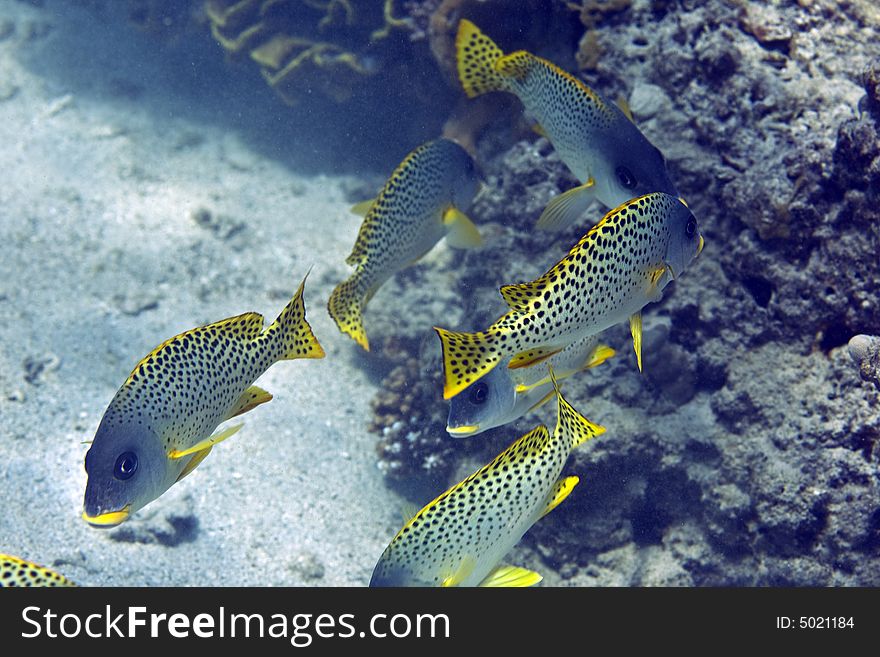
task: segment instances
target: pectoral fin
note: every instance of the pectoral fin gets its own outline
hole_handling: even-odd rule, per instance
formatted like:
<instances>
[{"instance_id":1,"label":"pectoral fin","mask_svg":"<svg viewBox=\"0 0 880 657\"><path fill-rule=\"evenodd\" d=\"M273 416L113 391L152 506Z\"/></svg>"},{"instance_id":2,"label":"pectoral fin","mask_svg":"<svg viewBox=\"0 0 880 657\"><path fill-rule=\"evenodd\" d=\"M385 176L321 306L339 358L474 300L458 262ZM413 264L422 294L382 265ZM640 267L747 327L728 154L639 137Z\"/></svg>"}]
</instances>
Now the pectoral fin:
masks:
<instances>
[{"instance_id":1,"label":"pectoral fin","mask_svg":"<svg viewBox=\"0 0 880 657\"><path fill-rule=\"evenodd\" d=\"M240 424L229 427L222 431L212 435L207 438L184 450L172 450L167 456L172 459L178 459L188 455L207 450L238 432L242 428L243 424Z\"/></svg>"},{"instance_id":2,"label":"pectoral fin","mask_svg":"<svg viewBox=\"0 0 880 657\"><path fill-rule=\"evenodd\" d=\"M627 101L623 96L619 96L615 101L617 105L628 119L632 122L635 123L633 115L630 107Z\"/></svg>"},{"instance_id":3,"label":"pectoral fin","mask_svg":"<svg viewBox=\"0 0 880 657\"><path fill-rule=\"evenodd\" d=\"M458 587L472 572L476 565L476 561L471 556L465 556L461 563L454 573L443 580L441 584L442 587Z\"/></svg>"},{"instance_id":4,"label":"pectoral fin","mask_svg":"<svg viewBox=\"0 0 880 657\"><path fill-rule=\"evenodd\" d=\"M642 319L641 312L637 312L630 317L630 328L633 340L633 345L637 358L637 362L640 373L642 370L642 357L641 353L642 341Z\"/></svg>"},{"instance_id":5,"label":"pectoral fin","mask_svg":"<svg viewBox=\"0 0 880 657\"><path fill-rule=\"evenodd\" d=\"M567 498L579 481L578 476L569 476L561 479L557 481L552 492L548 503L546 507L543 511L540 517L544 517L559 505L563 501Z\"/></svg>"},{"instance_id":6,"label":"pectoral fin","mask_svg":"<svg viewBox=\"0 0 880 657\"><path fill-rule=\"evenodd\" d=\"M543 579L541 575L533 571L518 567L502 565L494 569L479 585L481 587L529 587L539 583Z\"/></svg>"},{"instance_id":7,"label":"pectoral fin","mask_svg":"<svg viewBox=\"0 0 880 657\"><path fill-rule=\"evenodd\" d=\"M563 230L579 219L588 208L594 197L595 181L591 178L582 185L569 190L553 198L543 212L536 225L537 229L557 232Z\"/></svg>"},{"instance_id":8,"label":"pectoral fin","mask_svg":"<svg viewBox=\"0 0 880 657\"><path fill-rule=\"evenodd\" d=\"M515 355L510 361L508 365L508 369L516 369L529 367L544 361L545 360L560 352L562 348L536 347Z\"/></svg>"},{"instance_id":9,"label":"pectoral fin","mask_svg":"<svg viewBox=\"0 0 880 657\"><path fill-rule=\"evenodd\" d=\"M209 447L195 454L180 473L176 481L179 482L194 470L205 458L211 451L213 446L209 446Z\"/></svg>"},{"instance_id":10,"label":"pectoral fin","mask_svg":"<svg viewBox=\"0 0 880 657\"><path fill-rule=\"evenodd\" d=\"M250 411L259 405L271 401L273 397L270 393L254 385L247 389L227 414L223 421L227 420Z\"/></svg>"},{"instance_id":11,"label":"pectoral fin","mask_svg":"<svg viewBox=\"0 0 880 657\"><path fill-rule=\"evenodd\" d=\"M482 245L482 240L478 230L472 221L463 213L455 207L450 207L444 212L443 221L448 230L446 239L449 246L455 248L473 248Z\"/></svg>"},{"instance_id":12,"label":"pectoral fin","mask_svg":"<svg viewBox=\"0 0 880 657\"><path fill-rule=\"evenodd\" d=\"M367 215L375 203L376 199L372 198L358 203L350 207L350 213L363 217Z\"/></svg>"}]
</instances>

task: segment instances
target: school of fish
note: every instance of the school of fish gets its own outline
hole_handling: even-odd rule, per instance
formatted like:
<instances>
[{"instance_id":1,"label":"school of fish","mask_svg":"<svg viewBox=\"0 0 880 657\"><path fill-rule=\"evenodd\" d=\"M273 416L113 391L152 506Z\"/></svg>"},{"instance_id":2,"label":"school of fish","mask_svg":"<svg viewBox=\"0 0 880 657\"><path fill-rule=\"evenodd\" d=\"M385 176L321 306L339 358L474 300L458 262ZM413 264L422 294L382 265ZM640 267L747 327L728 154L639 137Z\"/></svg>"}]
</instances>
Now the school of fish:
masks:
<instances>
[{"instance_id":1,"label":"school of fish","mask_svg":"<svg viewBox=\"0 0 880 657\"><path fill-rule=\"evenodd\" d=\"M535 280L502 286L499 291L510 310L484 330L470 333L435 327L442 354L443 398L450 401L447 432L454 437L472 436L517 420L555 397L557 413L554 431L541 424L519 438L489 463L444 492L414 515L390 542L373 570L370 586L531 586L542 579L538 573L503 563L507 554L529 528L568 497L580 479L562 474L572 450L605 431L575 410L561 394L559 382L604 362L616 352L598 341L601 331L628 320L639 370L641 366L642 309L659 299L665 286L682 275L705 245L697 221L669 177L664 158L635 125L625 105L611 103L575 77L550 62L522 50L506 54L472 22L461 19L456 40L457 71L464 91L469 98L496 91L514 94L581 184L553 199L538 221L538 228L560 230L584 218L594 198L609 209L560 260ZM242 424L223 425L273 398L254 382L279 360L324 358L325 353L305 317L304 278L292 299L267 328L261 314L250 312L182 332L163 342L138 362L109 404L85 456L87 480L81 517L92 527L118 526L195 470L217 444L240 431ZM376 197L353 208L364 217L347 262L355 271L333 289L326 308L340 331L369 352L363 311L384 282L421 258L443 239L453 248L478 248L483 240L467 214L482 185L475 160L457 143L441 137L413 149L392 173ZM14 556L0 555L0 586L74 586L65 576Z\"/></svg>"}]
</instances>

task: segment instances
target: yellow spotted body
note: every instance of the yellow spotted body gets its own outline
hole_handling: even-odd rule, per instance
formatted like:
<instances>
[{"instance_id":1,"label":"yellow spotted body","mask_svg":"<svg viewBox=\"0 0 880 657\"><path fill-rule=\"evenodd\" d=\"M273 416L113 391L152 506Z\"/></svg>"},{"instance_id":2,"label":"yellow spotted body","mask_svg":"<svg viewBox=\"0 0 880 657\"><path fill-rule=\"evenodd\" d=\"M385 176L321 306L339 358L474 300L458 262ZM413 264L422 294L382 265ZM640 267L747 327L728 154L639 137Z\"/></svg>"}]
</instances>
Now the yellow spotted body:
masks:
<instances>
[{"instance_id":1,"label":"yellow spotted body","mask_svg":"<svg viewBox=\"0 0 880 657\"><path fill-rule=\"evenodd\" d=\"M448 243L452 246L475 246L479 241L479 234L461 210L463 205L468 205L475 194L479 183L471 158L460 146L446 139L436 139L415 149L398 165L369 209L361 225L354 247L346 262L357 269L353 275L335 288L328 302L329 313L341 331L350 336L364 349L369 350L369 343L363 323L363 312L369 300L383 283L396 273L417 261L445 236L449 235Z\"/></svg>"},{"instance_id":2,"label":"yellow spotted body","mask_svg":"<svg viewBox=\"0 0 880 657\"><path fill-rule=\"evenodd\" d=\"M10 555L0 554L0 587L73 587L77 585L66 577L49 569Z\"/></svg>"},{"instance_id":3,"label":"yellow spotted body","mask_svg":"<svg viewBox=\"0 0 880 657\"><path fill-rule=\"evenodd\" d=\"M272 399L271 395L251 384L278 360L324 357L324 353L306 320L303 299L304 280L294 297L272 324L264 330L262 314L247 313L184 332L164 342L139 362L108 406L85 461L89 477L85 494L84 517L91 524L105 526L118 524L190 472L208 453L214 444L233 434L241 425L211 436L220 423ZM114 475L113 466L119 455L132 452L139 456L137 478L121 480Z\"/></svg>"},{"instance_id":4,"label":"yellow spotted body","mask_svg":"<svg viewBox=\"0 0 880 657\"><path fill-rule=\"evenodd\" d=\"M610 212L579 241L566 256L534 282L503 286L501 292L511 310L482 332L464 333L435 328L442 342L445 374L444 399L450 399L504 361L512 369L530 366L546 359L586 336L593 335L640 312L642 307L658 298L671 277L679 275L698 252L702 242L692 214L679 199L662 193L654 193L630 201Z\"/></svg>"},{"instance_id":5,"label":"yellow spotted body","mask_svg":"<svg viewBox=\"0 0 880 657\"><path fill-rule=\"evenodd\" d=\"M458 75L464 90L470 98L492 91L503 91L514 94L550 141L562 160L584 185L575 189L582 192L573 212L560 226L568 224L587 207L593 196L610 209L634 197L657 191L679 195L670 179L662 155L616 104L610 103L581 81L552 63L525 51L506 54L470 21L461 20L456 40Z\"/></svg>"},{"instance_id":6,"label":"yellow spotted body","mask_svg":"<svg viewBox=\"0 0 880 657\"><path fill-rule=\"evenodd\" d=\"M605 431L603 427L593 424L570 406L557 389L558 411L557 423L552 435L543 424L517 440L489 463L430 502L405 525L387 547L374 570L370 586L445 586L510 585L499 574L499 563L534 523L564 500L578 482L577 477L559 478L572 449ZM540 575L524 572L534 576L525 580L530 584L540 580Z\"/></svg>"}]
</instances>

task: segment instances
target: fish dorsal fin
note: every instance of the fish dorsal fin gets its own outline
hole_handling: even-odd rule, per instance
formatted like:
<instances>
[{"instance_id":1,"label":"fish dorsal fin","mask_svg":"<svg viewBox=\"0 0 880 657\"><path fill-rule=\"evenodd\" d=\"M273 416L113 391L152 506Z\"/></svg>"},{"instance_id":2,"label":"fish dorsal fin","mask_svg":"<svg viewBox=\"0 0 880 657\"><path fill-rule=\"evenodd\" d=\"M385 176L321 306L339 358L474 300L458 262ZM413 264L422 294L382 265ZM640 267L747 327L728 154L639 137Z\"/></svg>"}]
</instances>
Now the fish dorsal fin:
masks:
<instances>
[{"instance_id":1,"label":"fish dorsal fin","mask_svg":"<svg viewBox=\"0 0 880 657\"><path fill-rule=\"evenodd\" d=\"M595 182L591 177L583 184L556 196L547 205L536 225L537 229L555 232L563 230L576 222L586 211L595 197Z\"/></svg>"},{"instance_id":2,"label":"fish dorsal fin","mask_svg":"<svg viewBox=\"0 0 880 657\"><path fill-rule=\"evenodd\" d=\"M531 124L531 130L536 134L544 138L549 140L549 136L543 126L537 123Z\"/></svg>"},{"instance_id":3,"label":"fish dorsal fin","mask_svg":"<svg viewBox=\"0 0 880 657\"><path fill-rule=\"evenodd\" d=\"M548 359L560 352L563 348L555 347L535 347L517 354L513 356L508 364L508 369L516 369L530 367Z\"/></svg>"},{"instance_id":4,"label":"fish dorsal fin","mask_svg":"<svg viewBox=\"0 0 880 657\"><path fill-rule=\"evenodd\" d=\"M454 573L445 578L441 583L441 587L457 587L470 576L476 565L475 559L469 555L464 557L459 566Z\"/></svg>"},{"instance_id":5,"label":"fish dorsal fin","mask_svg":"<svg viewBox=\"0 0 880 657\"><path fill-rule=\"evenodd\" d=\"M597 436L603 434L607 429L590 421L571 406L563 396L552 368L548 368L557 398L558 411L557 422L554 432L554 436L559 436L568 441L572 449Z\"/></svg>"},{"instance_id":6,"label":"fish dorsal fin","mask_svg":"<svg viewBox=\"0 0 880 657\"><path fill-rule=\"evenodd\" d=\"M642 372L642 319L641 310L630 317L630 328L633 341L633 345L637 358L637 363L639 371Z\"/></svg>"},{"instance_id":7,"label":"fish dorsal fin","mask_svg":"<svg viewBox=\"0 0 880 657\"><path fill-rule=\"evenodd\" d=\"M500 293L510 308L515 311L520 312L530 312L530 303L544 291L544 285L541 278L534 281L522 283L505 285L500 288Z\"/></svg>"},{"instance_id":8,"label":"fish dorsal fin","mask_svg":"<svg viewBox=\"0 0 880 657\"><path fill-rule=\"evenodd\" d=\"M369 212L374 205L377 199L376 198L372 198L355 204L351 206L350 211L353 214L361 217L365 217Z\"/></svg>"},{"instance_id":9,"label":"fish dorsal fin","mask_svg":"<svg viewBox=\"0 0 880 657\"><path fill-rule=\"evenodd\" d=\"M167 454L170 459L178 459L182 457L209 449L218 443L223 441L235 434L242 428L243 424L239 424L227 428L217 433L216 433L188 448L183 450L174 449Z\"/></svg>"},{"instance_id":10,"label":"fish dorsal fin","mask_svg":"<svg viewBox=\"0 0 880 657\"><path fill-rule=\"evenodd\" d=\"M626 99L622 96L618 96L615 102L620 109L630 122L635 123L633 115L630 107Z\"/></svg>"},{"instance_id":11,"label":"fish dorsal fin","mask_svg":"<svg viewBox=\"0 0 880 657\"><path fill-rule=\"evenodd\" d=\"M450 247L457 248L472 248L480 246L483 242L477 228L469 217L452 205L443 214L443 222L448 231L446 238L447 243Z\"/></svg>"},{"instance_id":12,"label":"fish dorsal fin","mask_svg":"<svg viewBox=\"0 0 880 657\"><path fill-rule=\"evenodd\" d=\"M520 81L524 80L532 68L538 60L535 56L525 51L521 50L500 57L495 63L495 70L503 76L509 78Z\"/></svg>"},{"instance_id":13,"label":"fish dorsal fin","mask_svg":"<svg viewBox=\"0 0 880 657\"><path fill-rule=\"evenodd\" d=\"M261 404L271 401L273 397L271 394L259 387L254 385L245 390L241 396L223 419L225 421L237 416L248 412Z\"/></svg>"},{"instance_id":14,"label":"fish dorsal fin","mask_svg":"<svg viewBox=\"0 0 880 657\"><path fill-rule=\"evenodd\" d=\"M176 481L179 482L194 470L207 456L212 451L212 446L209 447L193 455L193 456L181 472Z\"/></svg>"},{"instance_id":15,"label":"fish dorsal fin","mask_svg":"<svg viewBox=\"0 0 880 657\"><path fill-rule=\"evenodd\" d=\"M535 572L519 567L504 565L496 567L479 585L481 587L529 587L539 583L543 579L541 575Z\"/></svg>"},{"instance_id":16,"label":"fish dorsal fin","mask_svg":"<svg viewBox=\"0 0 880 657\"><path fill-rule=\"evenodd\" d=\"M240 330L242 333L242 337L249 341L255 339L263 333L264 319L261 314L254 312L249 312L237 316L228 318L203 327L206 329L210 328L219 329L226 331L235 331Z\"/></svg>"},{"instance_id":17,"label":"fish dorsal fin","mask_svg":"<svg viewBox=\"0 0 880 657\"><path fill-rule=\"evenodd\" d=\"M548 498L548 502L540 517L544 517L559 505L563 501L565 500L579 482L579 477L575 476L560 478L556 483Z\"/></svg>"}]
</instances>

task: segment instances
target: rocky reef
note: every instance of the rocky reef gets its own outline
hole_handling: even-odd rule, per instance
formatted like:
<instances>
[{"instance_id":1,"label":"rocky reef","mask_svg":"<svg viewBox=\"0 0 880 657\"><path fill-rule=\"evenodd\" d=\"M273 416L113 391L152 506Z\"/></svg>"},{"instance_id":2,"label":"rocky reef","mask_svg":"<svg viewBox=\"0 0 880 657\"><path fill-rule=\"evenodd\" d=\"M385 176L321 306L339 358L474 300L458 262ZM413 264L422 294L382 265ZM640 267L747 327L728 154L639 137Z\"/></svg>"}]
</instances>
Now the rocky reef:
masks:
<instances>
[{"instance_id":1,"label":"rocky reef","mask_svg":"<svg viewBox=\"0 0 880 657\"><path fill-rule=\"evenodd\" d=\"M603 339L623 354L608 366L565 382L566 398L609 433L577 452L569 469L583 480L570 501L533 528L523 542L535 554L550 585L878 585L880 549L880 395L854 368L845 346L856 333L876 334L880 325L880 216L880 90L879 10L873 2L638 1L582 4L583 37L566 61L577 61L587 82L608 97L627 97L638 125L664 153L677 186L700 221L707 247L685 275L668 288L662 301L646 308L645 376L638 375L625 327L612 328ZM468 330L483 326L503 313L498 285L533 279L559 258L587 227L582 225L555 237L532 228L549 199L577 183L543 138L527 137L496 117L474 141L489 184L471 212L484 233L486 247L446 266L457 294L445 327ZM533 416L465 442L482 444L475 455L451 439L412 453L413 463L423 463L435 449L462 471L474 468L540 420ZM431 350L422 349L423 361L411 363L406 374L407 405L439 420L446 415L437 384L429 385ZM406 437L410 428L403 412L391 418L386 408L379 424L398 422L394 435ZM404 313L397 313L396 334L416 334ZM539 419L552 425L552 405L546 405Z\"/></svg>"}]
</instances>

